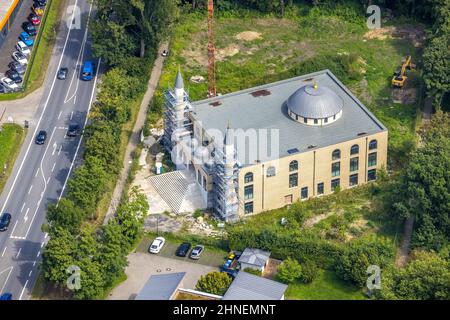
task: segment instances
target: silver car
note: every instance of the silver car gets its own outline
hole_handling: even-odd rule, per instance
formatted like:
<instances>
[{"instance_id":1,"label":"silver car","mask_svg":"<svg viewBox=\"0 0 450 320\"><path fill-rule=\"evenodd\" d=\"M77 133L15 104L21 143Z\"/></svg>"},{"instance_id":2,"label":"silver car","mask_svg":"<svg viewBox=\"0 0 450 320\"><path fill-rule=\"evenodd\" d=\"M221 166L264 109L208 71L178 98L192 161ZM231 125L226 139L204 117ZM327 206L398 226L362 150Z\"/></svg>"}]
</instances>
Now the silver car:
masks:
<instances>
[{"instance_id":1,"label":"silver car","mask_svg":"<svg viewBox=\"0 0 450 320\"><path fill-rule=\"evenodd\" d=\"M196 245L191 252L190 257L192 259L196 260L200 259L200 257L204 250L204 246L202 245Z\"/></svg>"}]
</instances>

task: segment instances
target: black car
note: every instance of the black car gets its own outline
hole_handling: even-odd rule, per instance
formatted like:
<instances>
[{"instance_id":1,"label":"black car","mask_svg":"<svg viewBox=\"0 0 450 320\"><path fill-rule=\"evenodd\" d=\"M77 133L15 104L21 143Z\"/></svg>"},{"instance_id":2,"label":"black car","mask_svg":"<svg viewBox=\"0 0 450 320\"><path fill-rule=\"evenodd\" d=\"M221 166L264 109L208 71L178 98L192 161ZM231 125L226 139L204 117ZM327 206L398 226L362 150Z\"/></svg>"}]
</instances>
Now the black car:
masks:
<instances>
[{"instance_id":1,"label":"black car","mask_svg":"<svg viewBox=\"0 0 450 320\"><path fill-rule=\"evenodd\" d=\"M20 75L21 75L25 74L26 70L26 66L23 65L16 61L13 61L8 64L8 65L11 70L15 71Z\"/></svg>"},{"instance_id":2,"label":"black car","mask_svg":"<svg viewBox=\"0 0 450 320\"><path fill-rule=\"evenodd\" d=\"M22 78L17 71L11 70L9 70L4 74L16 83L22 83Z\"/></svg>"},{"instance_id":3,"label":"black car","mask_svg":"<svg viewBox=\"0 0 450 320\"><path fill-rule=\"evenodd\" d=\"M40 131L39 132L37 136L36 135L35 143L39 145L43 145L45 143L47 136L47 132L43 130L42 130Z\"/></svg>"},{"instance_id":4,"label":"black car","mask_svg":"<svg viewBox=\"0 0 450 320\"><path fill-rule=\"evenodd\" d=\"M11 220L11 214L7 213L5 213L1 216L0 221L0 231L6 231L8 228L10 224Z\"/></svg>"},{"instance_id":5,"label":"black car","mask_svg":"<svg viewBox=\"0 0 450 320\"><path fill-rule=\"evenodd\" d=\"M75 123L71 123L68 128L67 135L69 137L76 137L78 135L79 129L79 125Z\"/></svg>"},{"instance_id":6,"label":"black car","mask_svg":"<svg viewBox=\"0 0 450 320\"><path fill-rule=\"evenodd\" d=\"M47 2L47 0L34 0L35 4L40 7L42 7L46 6Z\"/></svg>"},{"instance_id":7,"label":"black car","mask_svg":"<svg viewBox=\"0 0 450 320\"><path fill-rule=\"evenodd\" d=\"M30 22L27 21L22 24L22 28L31 36L35 36L37 33L35 26Z\"/></svg>"},{"instance_id":8,"label":"black car","mask_svg":"<svg viewBox=\"0 0 450 320\"><path fill-rule=\"evenodd\" d=\"M65 80L67 78L68 72L68 68L62 67L64 68L60 68L57 75L57 78L61 80Z\"/></svg>"},{"instance_id":9,"label":"black car","mask_svg":"<svg viewBox=\"0 0 450 320\"><path fill-rule=\"evenodd\" d=\"M188 253L191 247L191 244L187 242L183 242L178 248L176 252L176 255L180 257L185 257Z\"/></svg>"}]
</instances>

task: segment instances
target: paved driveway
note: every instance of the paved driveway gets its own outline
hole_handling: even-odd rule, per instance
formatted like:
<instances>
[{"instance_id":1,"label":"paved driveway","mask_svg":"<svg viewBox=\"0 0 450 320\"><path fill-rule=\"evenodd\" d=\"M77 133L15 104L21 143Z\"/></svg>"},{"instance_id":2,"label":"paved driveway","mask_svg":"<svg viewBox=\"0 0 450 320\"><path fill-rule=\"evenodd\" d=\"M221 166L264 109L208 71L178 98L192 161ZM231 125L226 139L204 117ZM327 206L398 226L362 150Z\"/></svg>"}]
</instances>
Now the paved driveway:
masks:
<instances>
[{"instance_id":1,"label":"paved driveway","mask_svg":"<svg viewBox=\"0 0 450 320\"><path fill-rule=\"evenodd\" d=\"M113 290L108 298L110 300L125 300L134 299L139 292L144 286L151 275L178 272L187 272L183 281L183 288L190 289L194 289L197 282L200 276L212 271L218 270L218 268L169 258L145 253L136 252L128 256L129 265L126 269L127 280Z\"/></svg>"}]
</instances>

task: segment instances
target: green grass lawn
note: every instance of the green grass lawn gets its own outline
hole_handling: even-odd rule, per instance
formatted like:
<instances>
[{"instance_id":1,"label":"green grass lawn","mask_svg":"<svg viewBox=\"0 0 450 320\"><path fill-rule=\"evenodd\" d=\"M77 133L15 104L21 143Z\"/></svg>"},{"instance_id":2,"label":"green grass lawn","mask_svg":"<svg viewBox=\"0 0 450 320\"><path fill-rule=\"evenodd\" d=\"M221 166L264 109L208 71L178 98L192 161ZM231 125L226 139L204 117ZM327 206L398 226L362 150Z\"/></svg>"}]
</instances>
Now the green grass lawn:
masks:
<instances>
[{"instance_id":1,"label":"green grass lawn","mask_svg":"<svg viewBox=\"0 0 450 320\"><path fill-rule=\"evenodd\" d=\"M298 283L290 284L285 294L286 299L315 300L360 300L365 299L365 297L361 290L353 286L346 283L337 277L333 271L325 270L320 270L316 279L311 284L304 284Z\"/></svg>"},{"instance_id":2,"label":"green grass lawn","mask_svg":"<svg viewBox=\"0 0 450 320\"><path fill-rule=\"evenodd\" d=\"M2 126L2 130L0 133L0 193L1 193L11 171L13 167L16 158L20 150L20 148L25 137L26 136L25 131L21 126L13 124L6 124ZM6 171L4 169L6 164Z\"/></svg>"}]
</instances>

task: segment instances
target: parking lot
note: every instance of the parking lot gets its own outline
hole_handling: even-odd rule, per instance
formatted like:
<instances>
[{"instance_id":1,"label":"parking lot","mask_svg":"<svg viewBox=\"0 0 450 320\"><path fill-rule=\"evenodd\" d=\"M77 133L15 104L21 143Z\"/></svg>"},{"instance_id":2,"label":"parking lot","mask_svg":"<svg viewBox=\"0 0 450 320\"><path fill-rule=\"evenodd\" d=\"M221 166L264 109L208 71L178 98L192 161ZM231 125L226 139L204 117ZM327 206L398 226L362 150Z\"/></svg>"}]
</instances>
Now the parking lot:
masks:
<instances>
[{"instance_id":1,"label":"parking lot","mask_svg":"<svg viewBox=\"0 0 450 320\"><path fill-rule=\"evenodd\" d=\"M24 31L22 28L22 23L28 21L28 17L32 11L31 10L34 0L23 0L21 5L13 22L6 38L0 49L0 72L2 76L7 72L9 68L8 65L13 59L11 55L16 50L15 45L19 41L19 37L20 33ZM36 30L40 27L36 26ZM30 37L33 39L36 37Z\"/></svg>"},{"instance_id":2,"label":"parking lot","mask_svg":"<svg viewBox=\"0 0 450 320\"><path fill-rule=\"evenodd\" d=\"M213 249L206 247L199 260L190 259L188 255L185 257L179 257L175 255L177 249L181 242L177 243L169 241L166 238L166 242L164 246L158 254L160 256L176 260L188 262L193 264L197 264L215 267L218 267L222 265L227 254L227 252L221 251L215 248ZM137 252L148 253L148 249L153 239L145 237L136 250ZM194 246L198 243L190 243Z\"/></svg>"},{"instance_id":3,"label":"parking lot","mask_svg":"<svg viewBox=\"0 0 450 320\"><path fill-rule=\"evenodd\" d=\"M133 300L147 282L151 275L179 272L186 272L182 287L186 289L195 289L195 286L200 276L219 269L216 267L209 266L198 263L194 263L177 259L169 258L160 255L138 252L136 252L128 256L129 265L126 269L127 280L122 283L111 292L108 298L110 300Z\"/></svg>"}]
</instances>

